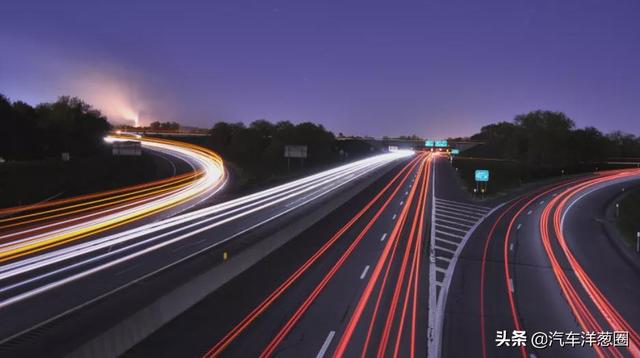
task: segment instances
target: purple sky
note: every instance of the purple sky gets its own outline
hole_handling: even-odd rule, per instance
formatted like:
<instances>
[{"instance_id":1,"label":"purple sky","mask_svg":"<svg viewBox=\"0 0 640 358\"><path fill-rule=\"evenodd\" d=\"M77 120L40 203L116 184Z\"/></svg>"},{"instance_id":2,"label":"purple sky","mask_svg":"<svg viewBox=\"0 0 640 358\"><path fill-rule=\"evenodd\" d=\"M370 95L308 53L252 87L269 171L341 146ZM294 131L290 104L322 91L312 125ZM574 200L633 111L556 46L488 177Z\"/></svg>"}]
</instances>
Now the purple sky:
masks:
<instances>
[{"instance_id":1,"label":"purple sky","mask_svg":"<svg viewBox=\"0 0 640 358\"><path fill-rule=\"evenodd\" d=\"M187 125L209 127L217 120L248 121L259 119L320 122L335 132L375 136L409 134L438 137L474 134L482 124L512 119L514 115L536 109L564 110L580 127L592 125L606 131L618 129L640 135L640 0L463 1L451 0L427 1L316 1L222 0L197 2L175 1L171 4L155 0L121 1L38 1L20 0L3 3L0 18L0 93L32 103L54 100L60 94L77 95L96 105L114 120L140 113L143 121L175 120Z\"/></svg>"}]
</instances>

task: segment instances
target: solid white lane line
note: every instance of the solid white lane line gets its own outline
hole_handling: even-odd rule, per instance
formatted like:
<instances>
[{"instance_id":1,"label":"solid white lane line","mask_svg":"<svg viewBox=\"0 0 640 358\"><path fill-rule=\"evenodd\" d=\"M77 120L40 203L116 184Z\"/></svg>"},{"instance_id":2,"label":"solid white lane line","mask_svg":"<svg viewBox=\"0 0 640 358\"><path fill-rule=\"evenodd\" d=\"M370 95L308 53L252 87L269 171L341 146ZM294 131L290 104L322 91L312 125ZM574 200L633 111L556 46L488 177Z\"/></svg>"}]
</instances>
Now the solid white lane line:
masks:
<instances>
[{"instance_id":1,"label":"solid white lane line","mask_svg":"<svg viewBox=\"0 0 640 358\"><path fill-rule=\"evenodd\" d=\"M434 237L438 240L440 240L447 243L454 245L457 247L460 244L457 242L451 241L445 238L435 236L437 237Z\"/></svg>"},{"instance_id":2,"label":"solid white lane line","mask_svg":"<svg viewBox=\"0 0 640 358\"><path fill-rule=\"evenodd\" d=\"M435 221L436 225L440 225L439 222L442 222L459 226L465 227L465 231L466 230L470 229L473 225L464 223L457 222L440 218L436 218L437 219Z\"/></svg>"},{"instance_id":3,"label":"solid white lane line","mask_svg":"<svg viewBox=\"0 0 640 358\"><path fill-rule=\"evenodd\" d=\"M460 205L460 202L454 201L438 198L434 199L438 202L446 202ZM481 209L486 209L491 210L491 208L483 206L472 204L470 204L464 203L464 205Z\"/></svg>"},{"instance_id":4,"label":"solid white lane line","mask_svg":"<svg viewBox=\"0 0 640 358\"><path fill-rule=\"evenodd\" d=\"M437 198L435 200L437 203L453 205L461 206L465 207L474 208L480 210L489 210L492 208L490 207L482 206L473 204L466 202L449 200Z\"/></svg>"},{"instance_id":5,"label":"solid white lane line","mask_svg":"<svg viewBox=\"0 0 640 358\"><path fill-rule=\"evenodd\" d=\"M435 340L436 336L435 327L437 307L436 289L431 289L431 284L429 290L428 304L427 345L429 349L426 355L434 357L439 356L439 350L436 348L439 343L439 338ZM435 285L437 281L436 277L437 269L435 255L435 248L437 244L435 233L431 226L429 241L430 245L429 254L429 282ZM436 218L436 214L434 209L436 204L435 200L436 178L437 165L433 165L431 180L431 222L435 224Z\"/></svg>"},{"instance_id":6,"label":"solid white lane line","mask_svg":"<svg viewBox=\"0 0 640 358\"><path fill-rule=\"evenodd\" d=\"M459 210L469 211L476 212L484 214L489 211L487 210L489 209L479 209L477 208L460 205L453 204L441 202L436 202L437 207L445 207L454 209Z\"/></svg>"},{"instance_id":7,"label":"solid white lane line","mask_svg":"<svg viewBox=\"0 0 640 358\"><path fill-rule=\"evenodd\" d=\"M381 242L384 241L387 235L387 233L384 233L381 238L380 240Z\"/></svg>"},{"instance_id":8,"label":"solid white lane line","mask_svg":"<svg viewBox=\"0 0 640 358\"><path fill-rule=\"evenodd\" d=\"M459 212L436 207L436 212L440 213L443 212L447 213L449 215L454 215L464 217L475 220L476 221L483 217L481 216L483 215L468 215L464 213Z\"/></svg>"},{"instance_id":9,"label":"solid white lane line","mask_svg":"<svg viewBox=\"0 0 640 358\"><path fill-rule=\"evenodd\" d=\"M335 334L335 331L330 331L322 346L320 350L316 356L316 358L323 358Z\"/></svg>"},{"instance_id":10,"label":"solid white lane line","mask_svg":"<svg viewBox=\"0 0 640 358\"><path fill-rule=\"evenodd\" d=\"M463 234L467 232L468 230L458 228L449 226L447 225L441 224L436 221L435 227L436 226L448 229L457 231L463 233Z\"/></svg>"},{"instance_id":11,"label":"solid white lane line","mask_svg":"<svg viewBox=\"0 0 640 358\"><path fill-rule=\"evenodd\" d=\"M436 249L441 250L448 252L452 254L455 254L455 250L452 250L444 247L440 245L440 246L436 244L435 247Z\"/></svg>"},{"instance_id":12,"label":"solid white lane line","mask_svg":"<svg viewBox=\"0 0 640 358\"><path fill-rule=\"evenodd\" d=\"M361 281L366 275L370 267L369 265L366 265L361 275L360 276Z\"/></svg>"},{"instance_id":13,"label":"solid white lane line","mask_svg":"<svg viewBox=\"0 0 640 358\"><path fill-rule=\"evenodd\" d=\"M469 215L478 216L482 217L485 213L480 211L470 210L454 207L445 206L440 204L436 204L435 208L437 209L435 210L448 210L452 212L458 212L463 213Z\"/></svg>"},{"instance_id":14,"label":"solid white lane line","mask_svg":"<svg viewBox=\"0 0 640 358\"><path fill-rule=\"evenodd\" d=\"M442 221L447 222L447 220L443 219L443 217L448 219L457 220L461 222L456 222L448 221L449 223L463 225L469 226L471 228L477 222L472 220L459 218L436 213L435 215L436 221Z\"/></svg>"},{"instance_id":15,"label":"solid white lane line","mask_svg":"<svg viewBox=\"0 0 640 358\"><path fill-rule=\"evenodd\" d=\"M465 236L463 235L462 235L446 232L439 230L436 229L435 232L437 234L449 236L459 238L461 239Z\"/></svg>"}]
</instances>

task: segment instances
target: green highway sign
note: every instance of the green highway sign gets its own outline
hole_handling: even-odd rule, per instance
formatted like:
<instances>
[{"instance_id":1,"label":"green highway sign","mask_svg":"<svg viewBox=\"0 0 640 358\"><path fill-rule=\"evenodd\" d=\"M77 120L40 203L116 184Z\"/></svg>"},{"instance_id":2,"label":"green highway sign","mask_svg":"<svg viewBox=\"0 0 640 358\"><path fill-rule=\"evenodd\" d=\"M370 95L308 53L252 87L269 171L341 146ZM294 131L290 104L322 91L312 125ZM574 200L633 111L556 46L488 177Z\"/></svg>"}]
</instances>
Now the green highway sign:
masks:
<instances>
[{"instance_id":1,"label":"green highway sign","mask_svg":"<svg viewBox=\"0 0 640 358\"><path fill-rule=\"evenodd\" d=\"M434 141L432 140L426 140L425 142L425 146L428 147L433 147L434 145Z\"/></svg>"},{"instance_id":2,"label":"green highway sign","mask_svg":"<svg viewBox=\"0 0 640 358\"><path fill-rule=\"evenodd\" d=\"M476 170L475 173L475 181L480 182L488 182L489 180L489 170Z\"/></svg>"},{"instance_id":3,"label":"green highway sign","mask_svg":"<svg viewBox=\"0 0 640 358\"><path fill-rule=\"evenodd\" d=\"M435 147L447 147L448 145L448 144L447 140L437 140L439 141L435 141Z\"/></svg>"},{"instance_id":4,"label":"green highway sign","mask_svg":"<svg viewBox=\"0 0 640 358\"><path fill-rule=\"evenodd\" d=\"M458 155L460 153L459 149L452 149L451 152L452 155Z\"/></svg>"}]
</instances>

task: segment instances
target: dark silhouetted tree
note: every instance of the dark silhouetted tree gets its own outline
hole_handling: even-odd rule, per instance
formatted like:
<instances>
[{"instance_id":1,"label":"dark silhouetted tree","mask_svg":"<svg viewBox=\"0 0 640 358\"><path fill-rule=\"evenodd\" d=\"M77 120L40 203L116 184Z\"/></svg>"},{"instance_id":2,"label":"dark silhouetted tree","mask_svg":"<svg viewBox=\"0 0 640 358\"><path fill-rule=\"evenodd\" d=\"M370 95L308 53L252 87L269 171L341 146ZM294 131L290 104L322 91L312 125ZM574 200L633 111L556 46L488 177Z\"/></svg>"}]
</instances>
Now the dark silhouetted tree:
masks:
<instances>
[{"instance_id":1,"label":"dark silhouetted tree","mask_svg":"<svg viewBox=\"0 0 640 358\"><path fill-rule=\"evenodd\" d=\"M46 156L59 156L61 152L70 152L75 155L88 155L96 152L103 146L103 139L111 127L106 118L99 112L78 98L65 96L59 98L56 102L40 104L34 108L23 102L18 101L12 104L6 97L0 95L0 123L2 130L0 137L0 155L12 160L37 159Z\"/></svg>"}]
</instances>

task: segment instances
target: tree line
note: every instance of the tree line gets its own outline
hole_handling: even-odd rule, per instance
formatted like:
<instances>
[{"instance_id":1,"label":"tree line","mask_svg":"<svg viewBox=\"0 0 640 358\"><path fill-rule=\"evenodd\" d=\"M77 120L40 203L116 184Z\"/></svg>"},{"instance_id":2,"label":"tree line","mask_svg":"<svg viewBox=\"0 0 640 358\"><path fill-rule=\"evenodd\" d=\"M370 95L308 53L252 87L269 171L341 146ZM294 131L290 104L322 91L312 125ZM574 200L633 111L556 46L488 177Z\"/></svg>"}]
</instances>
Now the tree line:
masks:
<instances>
[{"instance_id":1,"label":"tree line","mask_svg":"<svg viewBox=\"0 0 640 358\"><path fill-rule=\"evenodd\" d=\"M257 120L252 122L247 126L242 123L217 122L210 131L210 140L212 148L218 152L226 159L255 174L263 173L271 174L286 170L288 164L284 158L284 149L286 145L307 145L307 156L305 160L305 165L313 165L330 162L339 157L339 152L335 150L335 137L333 133L327 130L321 125L308 122L296 124L286 121L272 123L266 120Z\"/></svg>"},{"instance_id":2,"label":"tree line","mask_svg":"<svg viewBox=\"0 0 640 358\"><path fill-rule=\"evenodd\" d=\"M47 157L59 157L61 152L68 152L74 155L89 155L98 152L103 145L103 137L107 134L111 127L105 116L78 98L66 96L59 97L57 101L52 103L41 103L34 107L22 101L11 102L8 98L0 94L0 156L7 160L26 160L41 159Z\"/></svg>"},{"instance_id":3,"label":"tree line","mask_svg":"<svg viewBox=\"0 0 640 358\"><path fill-rule=\"evenodd\" d=\"M483 146L470 149L467 155L473 155L511 159L520 162L527 172L534 175L562 171L579 171L583 169L591 170L596 166L613 158L640 158L640 137L618 131L606 135L595 127L576 128L575 122L562 112L544 111L539 110L525 114L517 115L512 122L500 122L482 127L479 133L473 135L470 139L485 142Z\"/></svg>"},{"instance_id":4,"label":"tree line","mask_svg":"<svg viewBox=\"0 0 640 358\"><path fill-rule=\"evenodd\" d=\"M180 124L176 122L165 122L155 121L151 123L150 122L149 128L152 130L168 130L175 131L180 129Z\"/></svg>"}]
</instances>

